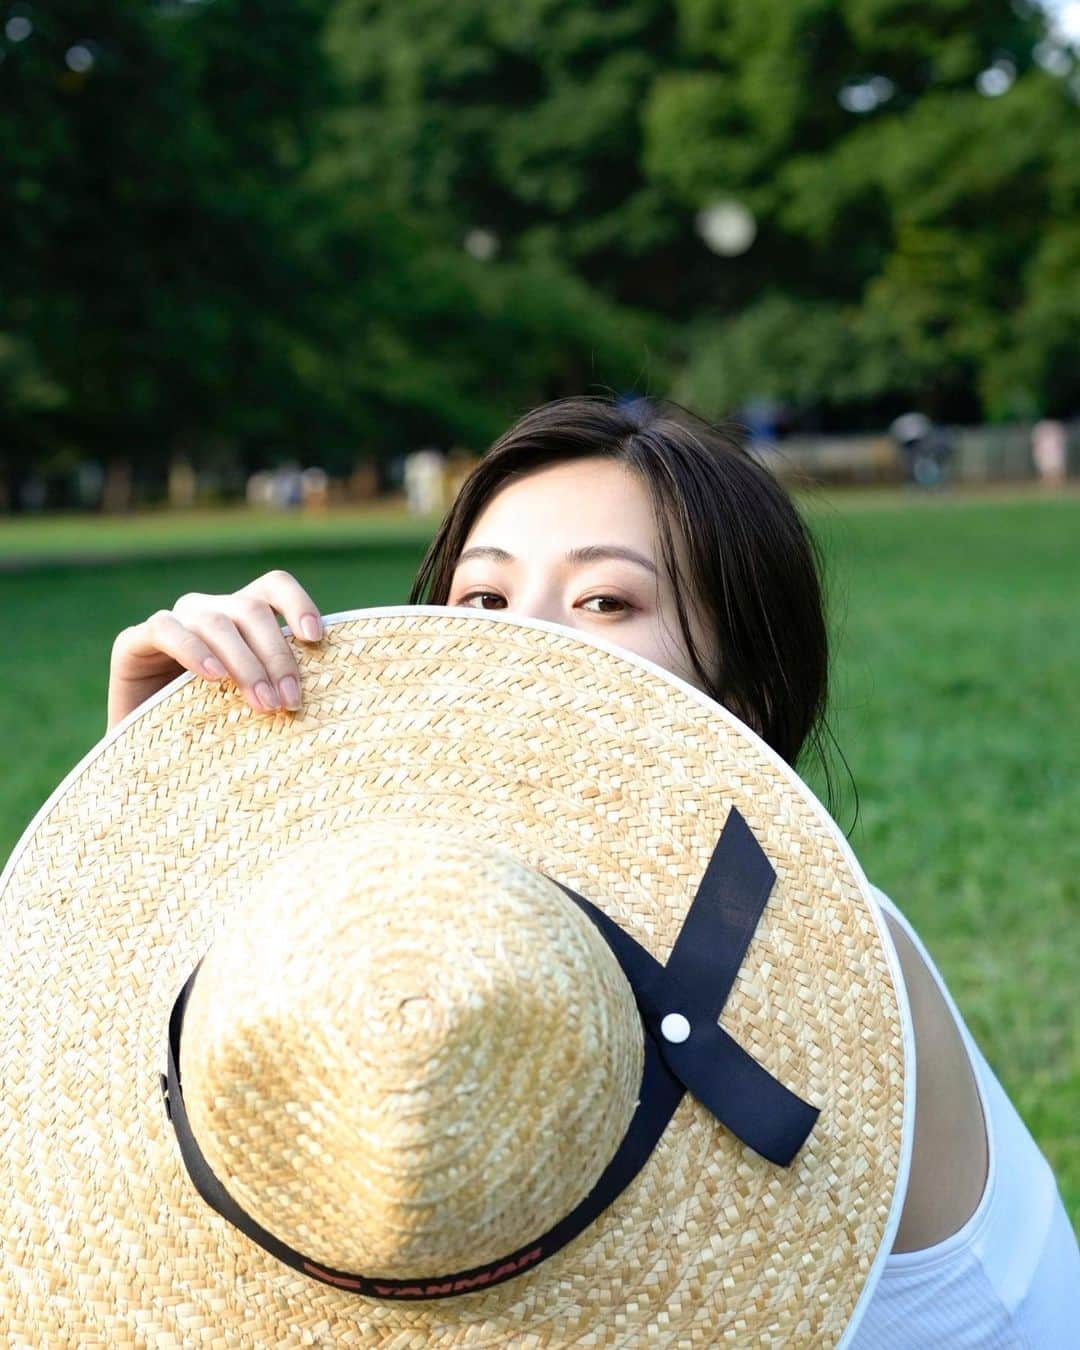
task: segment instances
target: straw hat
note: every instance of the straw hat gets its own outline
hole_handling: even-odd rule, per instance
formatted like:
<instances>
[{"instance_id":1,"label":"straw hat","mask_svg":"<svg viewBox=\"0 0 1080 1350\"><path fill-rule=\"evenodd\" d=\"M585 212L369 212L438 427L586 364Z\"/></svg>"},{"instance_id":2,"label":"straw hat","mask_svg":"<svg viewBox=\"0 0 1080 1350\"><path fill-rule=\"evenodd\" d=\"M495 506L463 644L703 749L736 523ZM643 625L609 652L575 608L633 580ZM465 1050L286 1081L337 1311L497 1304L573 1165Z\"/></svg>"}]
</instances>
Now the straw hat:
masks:
<instances>
[{"instance_id":1,"label":"straw hat","mask_svg":"<svg viewBox=\"0 0 1080 1350\"><path fill-rule=\"evenodd\" d=\"M660 668L555 625L412 607L332 615L319 647L298 646L304 711L258 718L229 690L184 676L131 715L75 768L31 824L1 876L0 1333L5 1344L36 1346L591 1346L838 1345L855 1327L896 1233L911 1147L913 1087L911 1028L894 953L862 873L836 826L796 775L735 717Z\"/></svg>"}]
</instances>

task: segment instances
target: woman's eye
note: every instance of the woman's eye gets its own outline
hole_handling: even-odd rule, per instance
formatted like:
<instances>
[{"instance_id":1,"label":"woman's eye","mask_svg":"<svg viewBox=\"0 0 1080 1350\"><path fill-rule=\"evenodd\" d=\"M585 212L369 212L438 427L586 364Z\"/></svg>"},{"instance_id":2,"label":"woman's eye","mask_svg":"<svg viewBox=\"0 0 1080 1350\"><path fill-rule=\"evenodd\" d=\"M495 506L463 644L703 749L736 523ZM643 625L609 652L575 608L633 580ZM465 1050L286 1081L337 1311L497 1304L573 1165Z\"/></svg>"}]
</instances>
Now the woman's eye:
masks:
<instances>
[{"instance_id":1,"label":"woman's eye","mask_svg":"<svg viewBox=\"0 0 1080 1350\"><path fill-rule=\"evenodd\" d=\"M497 608L505 606L506 602L503 596L493 592L475 591L462 596L456 603L460 606L469 606L482 609ZM494 601L494 604L488 604L487 601Z\"/></svg>"},{"instance_id":2,"label":"woman's eye","mask_svg":"<svg viewBox=\"0 0 1080 1350\"><path fill-rule=\"evenodd\" d=\"M592 613L603 614L617 614L628 610L630 606L624 601L614 596L608 595L596 595L581 602L581 607L587 609Z\"/></svg>"}]
</instances>

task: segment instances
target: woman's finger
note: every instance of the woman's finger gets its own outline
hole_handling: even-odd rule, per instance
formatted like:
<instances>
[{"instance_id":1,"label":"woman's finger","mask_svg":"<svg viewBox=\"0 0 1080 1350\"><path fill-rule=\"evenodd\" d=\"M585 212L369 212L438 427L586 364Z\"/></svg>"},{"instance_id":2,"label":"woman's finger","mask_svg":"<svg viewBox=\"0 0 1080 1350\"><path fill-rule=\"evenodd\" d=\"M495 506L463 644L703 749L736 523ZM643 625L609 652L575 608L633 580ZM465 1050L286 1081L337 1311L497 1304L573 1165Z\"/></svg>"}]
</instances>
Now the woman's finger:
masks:
<instances>
[{"instance_id":1,"label":"woman's finger","mask_svg":"<svg viewBox=\"0 0 1080 1350\"><path fill-rule=\"evenodd\" d=\"M114 647L114 660L117 649L122 647L129 678L137 677L140 666L160 668L162 654L172 659L178 666L215 681L224 678L228 672L212 650L197 634L183 624L170 610L159 610L141 624L126 630L120 634Z\"/></svg>"},{"instance_id":2,"label":"woman's finger","mask_svg":"<svg viewBox=\"0 0 1080 1350\"><path fill-rule=\"evenodd\" d=\"M258 660L282 706L294 711L300 707L300 687L299 670L295 657L270 605L250 593L235 596L230 609L230 617L247 645ZM260 701L265 701L267 690L256 686Z\"/></svg>"},{"instance_id":3,"label":"woman's finger","mask_svg":"<svg viewBox=\"0 0 1080 1350\"><path fill-rule=\"evenodd\" d=\"M275 569L261 576L244 588L240 594L249 594L264 602L283 616L292 634L307 641L319 641L324 633L320 611L310 596L293 575L282 569Z\"/></svg>"},{"instance_id":4,"label":"woman's finger","mask_svg":"<svg viewBox=\"0 0 1080 1350\"><path fill-rule=\"evenodd\" d=\"M202 640L213 656L217 657L240 689L251 707L258 712L272 712L281 707L281 701L260 658L251 648L230 616L218 609L188 614L187 610L182 615L185 627Z\"/></svg>"}]
</instances>

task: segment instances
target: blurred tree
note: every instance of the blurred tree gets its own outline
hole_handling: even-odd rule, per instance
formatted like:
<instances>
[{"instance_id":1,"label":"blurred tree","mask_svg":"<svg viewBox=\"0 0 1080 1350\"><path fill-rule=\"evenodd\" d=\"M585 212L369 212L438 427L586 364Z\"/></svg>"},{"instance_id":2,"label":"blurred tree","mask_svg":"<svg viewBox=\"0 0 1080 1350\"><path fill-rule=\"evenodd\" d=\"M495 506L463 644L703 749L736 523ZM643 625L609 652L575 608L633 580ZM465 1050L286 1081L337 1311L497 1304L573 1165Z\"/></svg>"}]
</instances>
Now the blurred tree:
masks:
<instances>
[{"instance_id":1,"label":"blurred tree","mask_svg":"<svg viewBox=\"0 0 1080 1350\"><path fill-rule=\"evenodd\" d=\"M607 302L556 256L488 266L372 179L352 174L342 143L340 85L321 33L328 11L314 0L217 0L139 5L71 0L61 12L26 11L29 33L7 48L0 81L0 413L0 466L10 485L28 468L62 464L76 451L107 463L106 504L120 508L129 496L133 471L162 479L172 456L198 463L232 446L246 468L290 456L346 469L359 449L399 451L420 440L485 440L525 404L597 380L634 381L659 325Z\"/></svg>"},{"instance_id":2,"label":"blurred tree","mask_svg":"<svg viewBox=\"0 0 1080 1350\"><path fill-rule=\"evenodd\" d=\"M759 224L757 241L747 256L718 263L733 273L734 303L698 315L679 392L714 411L756 393L833 405L833 419L876 421L914 400L943 420L1025 414L1042 407L1075 408L1080 399L1080 369L1064 355L1080 338L1074 260L1079 193L1077 86L1060 78L1072 62L1060 52L1055 76L1032 59L1047 50L1045 18L1034 6L1000 0L978 6L958 0L678 0L689 70L668 72L655 83L647 108L646 166L693 207L731 197L752 210Z\"/></svg>"},{"instance_id":3,"label":"blurred tree","mask_svg":"<svg viewBox=\"0 0 1080 1350\"><path fill-rule=\"evenodd\" d=\"M310 372L324 410L350 428L350 446L365 445L376 454L400 452L429 442L483 447L528 406L596 383L629 386L642 375L645 359L652 350L662 353L669 341L665 326L655 316L611 304L557 260L487 262L474 258L404 208L389 210L364 187L338 180L338 162L332 158L321 167L337 181L335 221L321 231L320 258L325 327L336 334L336 345L297 342L297 361ZM324 454L327 468L345 467L351 449L340 464Z\"/></svg>"},{"instance_id":4,"label":"blurred tree","mask_svg":"<svg viewBox=\"0 0 1080 1350\"><path fill-rule=\"evenodd\" d=\"M122 507L136 461L144 472L160 471L174 452L197 450L210 428L222 436L271 437L292 406L310 404L282 337L309 318L305 287L303 167L331 86L318 39L323 8L312 0L196 5L130 5L117 0L71 0L60 10L27 12L32 32L8 50L0 86L0 305L0 323L32 352L37 372L64 394L30 419L25 400L15 399L15 420L2 431L11 474L16 455L38 462L67 444L108 464L106 501Z\"/></svg>"},{"instance_id":5,"label":"blurred tree","mask_svg":"<svg viewBox=\"0 0 1080 1350\"><path fill-rule=\"evenodd\" d=\"M1032 59L1048 46L1045 15L1025 0L925 0L587 0L463 0L450 7L433 0L338 0L327 38L349 95L339 123L345 172L401 209L418 210L447 240L489 230L505 257L559 259L592 287L620 304L644 305L675 321L673 355L686 363L676 392L715 413L759 392L824 407L831 422L879 422L916 397L940 418L967 418L1077 401L1078 389L1063 357L1077 333L1050 280L1068 267L1068 241L1044 244L1076 218L1076 191L1067 181L1077 129L1075 83L1061 78L1072 59L1058 50L1053 76ZM700 214L724 201L750 213L753 245L717 258L706 245Z\"/></svg>"},{"instance_id":6,"label":"blurred tree","mask_svg":"<svg viewBox=\"0 0 1080 1350\"><path fill-rule=\"evenodd\" d=\"M450 6L438 0L338 0L327 38L350 98L340 118L344 165L353 179L381 193L395 208L420 210L446 240L463 247L474 230L490 232L504 256L566 266L598 293L620 303L671 315L692 312L710 261L693 234L693 219L663 181L650 181L643 172L642 110L656 77L677 61L677 16L669 0L565 0L461 0Z\"/></svg>"},{"instance_id":7,"label":"blurred tree","mask_svg":"<svg viewBox=\"0 0 1080 1350\"><path fill-rule=\"evenodd\" d=\"M874 424L915 400L940 419L1074 411L1080 399L1078 80L1072 55L1047 40L1042 12L1016 0L604 0L407 0L146 0L69 0L62 7L13 9L0 44L0 465L10 501L20 474L85 453L111 464L107 499L120 504L133 471L162 478L169 459L233 455L246 469L289 456L344 469L358 452L402 450L422 441L483 443L525 405L590 386L669 389L709 414L759 394L816 407L832 425Z\"/></svg>"},{"instance_id":8,"label":"blurred tree","mask_svg":"<svg viewBox=\"0 0 1080 1350\"><path fill-rule=\"evenodd\" d=\"M48 431L54 416L66 402L66 393L59 385L45 376L31 346L26 340L9 333L0 333L0 405L3 420L0 432L0 510L10 510L18 504L26 476L32 465L31 447L38 447L37 459L55 459L60 451Z\"/></svg>"}]
</instances>

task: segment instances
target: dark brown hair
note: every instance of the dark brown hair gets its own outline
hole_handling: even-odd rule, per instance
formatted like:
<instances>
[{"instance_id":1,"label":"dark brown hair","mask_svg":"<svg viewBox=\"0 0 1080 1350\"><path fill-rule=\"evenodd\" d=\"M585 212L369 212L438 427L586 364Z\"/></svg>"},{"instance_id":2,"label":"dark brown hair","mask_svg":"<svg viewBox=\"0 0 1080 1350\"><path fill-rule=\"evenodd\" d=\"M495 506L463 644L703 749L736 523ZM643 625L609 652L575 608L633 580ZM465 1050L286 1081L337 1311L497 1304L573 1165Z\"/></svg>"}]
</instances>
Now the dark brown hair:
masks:
<instances>
[{"instance_id":1,"label":"dark brown hair","mask_svg":"<svg viewBox=\"0 0 1080 1350\"><path fill-rule=\"evenodd\" d=\"M447 604L457 559L480 512L507 483L543 466L580 458L608 457L633 469L645 484L653 504L662 564L672 580L680 629L702 688L756 731L792 767L807 745L816 752L825 774L832 809L833 786L823 742L828 686L828 644L817 547L786 490L747 450L734 431L709 424L675 404L642 399L624 406L600 397L575 397L552 402L530 411L498 439L466 481L428 549L414 583L409 603ZM691 595L705 617L710 638L707 651L694 641L686 600Z\"/></svg>"}]
</instances>

